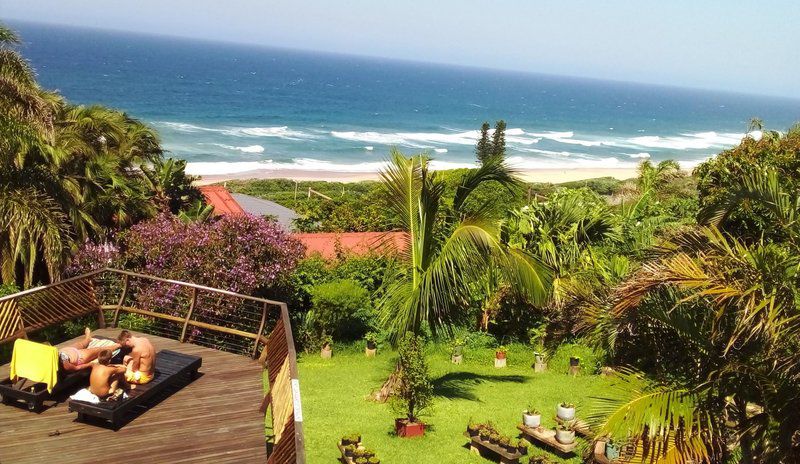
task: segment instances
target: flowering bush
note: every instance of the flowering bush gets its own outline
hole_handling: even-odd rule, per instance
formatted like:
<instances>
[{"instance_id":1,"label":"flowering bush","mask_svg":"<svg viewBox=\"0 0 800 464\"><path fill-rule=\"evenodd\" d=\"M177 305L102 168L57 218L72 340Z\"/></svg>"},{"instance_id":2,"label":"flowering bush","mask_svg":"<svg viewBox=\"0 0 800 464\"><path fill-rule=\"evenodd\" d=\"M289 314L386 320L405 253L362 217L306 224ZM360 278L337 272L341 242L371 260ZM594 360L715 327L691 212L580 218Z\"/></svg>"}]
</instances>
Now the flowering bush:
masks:
<instances>
[{"instance_id":1,"label":"flowering bush","mask_svg":"<svg viewBox=\"0 0 800 464\"><path fill-rule=\"evenodd\" d=\"M292 238L273 221L253 216L225 216L214 222L183 223L171 215L162 215L152 220L138 224L121 235L119 242L126 268L148 274L205 285L245 294L257 294L284 281L292 271L303 254L302 244Z\"/></svg>"},{"instance_id":2,"label":"flowering bush","mask_svg":"<svg viewBox=\"0 0 800 464\"><path fill-rule=\"evenodd\" d=\"M184 223L168 213L140 223L119 234L116 247L86 243L74 257L67 271L73 275L107 266L114 266L141 273L213 287L250 295L260 294L286 281L303 254L302 244L291 237L273 221L253 216L225 216L213 222ZM168 286L161 286L163 291L169 292Z\"/></svg>"}]
</instances>

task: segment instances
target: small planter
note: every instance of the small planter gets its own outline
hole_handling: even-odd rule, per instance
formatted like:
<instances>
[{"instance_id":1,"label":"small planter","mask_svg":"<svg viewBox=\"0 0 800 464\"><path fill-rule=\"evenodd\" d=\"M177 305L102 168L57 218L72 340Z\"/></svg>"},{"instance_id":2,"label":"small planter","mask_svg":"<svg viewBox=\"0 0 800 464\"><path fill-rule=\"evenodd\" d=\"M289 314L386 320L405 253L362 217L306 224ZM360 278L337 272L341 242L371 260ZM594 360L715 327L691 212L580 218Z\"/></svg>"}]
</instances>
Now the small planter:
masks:
<instances>
[{"instance_id":1,"label":"small planter","mask_svg":"<svg viewBox=\"0 0 800 464\"><path fill-rule=\"evenodd\" d=\"M525 427L532 428L536 428L540 427L541 423L541 414L531 414L527 413L523 413L523 423Z\"/></svg>"},{"instance_id":2,"label":"small planter","mask_svg":"<svg viewBox=\"0 0 800 464\"><path fill-rule=\"evenodd\" d=\"M472 438L473 437L479 436L479 428L478 426L468 425L467 427L467 431L468 435Z\"/></svg>"},{"instance_id":3,"label":"small planter","mask_svg":"<svg viewBox=\"0 0 800 464\"><path fill-rule=\"evenodd\" d=\"M564 444L571 444L575 442L575 432L572 430L567 430L557 429L555 438L559 443Z\"/></svg>"},{"instance_id":4,"label":"small planter","mask_svg":"<svg viewBox=\"0 0 800 464\"><path fill-rule=\"evenodd\" d=\"M401 437L410 437L423 436L425 428L424 424L420 422L410 422L405 418L399 418L395 420L395 426L396 434Z\"/></svg>"},{"instance_id":5,"label":"small planter","mask_svg":"<svg viewBox=\"0 0 800 464\"><path fill-rule=\"evenodd\" d=\"M369 348L369 346L368 345L365 349L365 356L368 357L375 357L377 353L377 349L375 348Z\"/></svg>"},{"instance_id":6,"label":"small planter","mask_svg":"<svg viewBox=\"0 0 800 464\"><path fill-rule=\"evenodd\" d=\"M453 354L451 357L451 362L454 364L461 364L463 361L463 355L457 355Z\"/></svg>"},{"instance_id":7,"label":"small planter","mask_svg":"<svg viewBox=\"0 0 800 464\"><path fill-rule=\"evenodd\" d=\"M332 350L331 346L326 344L322 348L320 354L323 359L330 359L332 356Z\"/></svg>"},{"instance_id":8,"label":"small planter","mask_svg":"<svg viewBox=\"0 0 800 464\"><path fill-rule=\"evenodd\" d=\"M461 345L457 345L453 347L452 355L455 356L461 356L463 353L463 348L465 348Z\"/></svg>"},{"instance_id":9,"label":"small planter","mask_svg":"<svg viewBox=\"0 0 800 464\"><path fill-rule=\"evenodd\" d=\"M560 420L568 421L574 420L575 416L575 406L565 406L561 403L557 408L557 416Z\"/></svg>"},{"instance_id":10,"label":"small planter","mask_svg":"<svg viewBox=\"0 0 800 464\"><path fill-rule=\"evenodd\" d=\"M545 362L544 355L544 354L536 352L534 354L535 358L535 362L538 364L542 364Z\"/></svg>"},{"instance_id":11,"label":"small planter","mask_svg":"<svg viewBox=\"0 0 800 464\"><path fill-rule=\"evenodd\" d=\"M570 359L570 366L572 367L576 367L580 365L580 358L578 357L571 356Z\"/></svg>"},{"instance_id":12,"label":"small planter","mask_svg":"<svg viewBox=\"0 0 800 464\"><path fill-rule=\"evenodd\" d=\"M368 350L376 350L377 346L376 342L374 341L367 341L366 345Z\"/></svg>"},{"instance_id":13,"label":"small planter","mask_svg":"<svg viewBox=\"0 0 800 464\"><path fill-rule=\"evenodd\" d=\"M610 442L606 442L605 449L605 457L612 461L619 459L620 455L620 446L614 442L608 441Z\"/></svg>"},{"instance_id":14,"label":"small planter","mask_svg":"<svg viewBox=\"0 0 800 464\"><path fill-rule=\"evenodd\" d=\"M506 359L506 354L508 354L504 351L496 351L496 354L495 359Z\"/></svg>"},{"instance_id":15,"label":"small planter","mask_svg":"<svg viewBox=\"0 0 800 464\"><path fill-rule=\"evenodd\" d=\"M528 446L524 444L521 444L517 446L517 451L522 455L527 455L528 451Z\"/></svg>"}]
</instances>

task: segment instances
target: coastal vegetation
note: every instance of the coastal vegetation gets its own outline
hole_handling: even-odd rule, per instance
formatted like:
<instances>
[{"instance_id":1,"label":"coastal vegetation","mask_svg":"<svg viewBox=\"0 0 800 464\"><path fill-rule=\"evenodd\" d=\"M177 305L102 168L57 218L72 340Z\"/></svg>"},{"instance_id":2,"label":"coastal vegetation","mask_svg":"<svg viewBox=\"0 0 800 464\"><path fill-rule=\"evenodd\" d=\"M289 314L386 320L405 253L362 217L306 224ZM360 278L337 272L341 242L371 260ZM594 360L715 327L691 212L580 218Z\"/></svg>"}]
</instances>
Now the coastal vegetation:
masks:
<instances>
[{"instance_id":1,"label":"coastal vegetation","mask_svg":"<svg viewBox=\"0 0 800 464\"><path fill-rule=\"evenodd\" d=\"M402 456L421 462L480 462L461 448L465 419L497 424L503 433L512 432L524 407L550 412L557 404L574 404L594 433L589 439L618 442L623 462L740 462L744 464L800 461L800 347L798 289L800 282L800 127L778 133L754 124L740 144L703 163L690 175L673 161L641 162L637 178L622 182L603 178L563 185L524 184L504 162L504 122L499 120L493 133L485 123L476 144L477 168L432 172L427 154L391 153L380 183L302 183L285 180L230 182L230 189L268 198L298 210L300 231L405 231L409 247L398 254L341 255L331 260L305 256L301 244L269 218L212 216L181 161L166 158L155 131L125 113L102 106L76 106L38 85L32 70L18 52L16 34L0 28L0 295L107 265L288 301L299 349L308 454L320 462L332 459L337 440L357 427L382 456ZM427 437L404 441L392 434L393 413L389 405L367 400L375 390L388 388L406 419L427 424ZM381 346L377 357L364 357L365 341ZM322 360L316 351L332 342L336 355ZM531 365L537 357L547 361L547 372L534 372ZM157 305L173 296L153 293L148 303ZM450 362L456 346L464 363ZM491 363L500 353L504 362L496 368ZM146 318L136 328L147 330ZM222 315L235 321L234 311Z\"/></svg>"}]
</instances>

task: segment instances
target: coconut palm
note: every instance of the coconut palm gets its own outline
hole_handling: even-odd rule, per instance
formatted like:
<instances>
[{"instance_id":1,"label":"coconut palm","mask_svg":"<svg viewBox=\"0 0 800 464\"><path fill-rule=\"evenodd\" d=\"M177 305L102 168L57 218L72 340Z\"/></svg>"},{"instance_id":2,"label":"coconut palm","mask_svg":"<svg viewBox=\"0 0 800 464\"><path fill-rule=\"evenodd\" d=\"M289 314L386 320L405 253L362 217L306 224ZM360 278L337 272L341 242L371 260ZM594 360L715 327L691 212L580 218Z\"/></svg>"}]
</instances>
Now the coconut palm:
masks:
<instances>
[{"instance_id":1,"label":"coconut palm","mask_svg":"<svg viewBox=\"0 0 800 464\"><path fill-rule=\"evenodd\" d=\"M392 151L389 166L382 171L383 188L389 207L408 233L406 250L403 256L404 264L397 273L388 279L379 307L382 322L396 340L407 333L419 334L426 323L434 331L447 331L456 320L463 319L463 309L468 305L471 287L482 280L490 268L501 272L505 281L534 301L541 301L546 297L549 284L549 273L544 265L525 252L508 247L500 240L498 223L486 220L489 207L471 208L469 213L465 212L463 206L474 190L485 182L493 181L510 188L516 180L500 160L491 160L465 174L456 189L451 214L444 214L445 183L437 174L429 169L429 159L422 154L407 158L397 151Z\"/></svg>"}]
</instances>

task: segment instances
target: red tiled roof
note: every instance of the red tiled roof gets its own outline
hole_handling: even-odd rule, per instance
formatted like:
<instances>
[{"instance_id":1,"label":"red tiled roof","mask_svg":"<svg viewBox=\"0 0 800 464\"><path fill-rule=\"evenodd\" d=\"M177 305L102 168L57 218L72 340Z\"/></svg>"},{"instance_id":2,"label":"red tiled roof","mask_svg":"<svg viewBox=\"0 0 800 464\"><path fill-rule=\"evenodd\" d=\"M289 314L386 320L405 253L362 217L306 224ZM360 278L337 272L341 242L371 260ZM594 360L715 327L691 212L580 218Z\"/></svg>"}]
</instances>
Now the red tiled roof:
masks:
<instances>
[{"instance_id":1,"label":"red tiled roof","mask_svg":"<svg viewBox=\"0 0 800 464\"><path fill-rule=\"evenodd\" d=\"M306 257L318 254L327 259L334 259L337 255L337 243L342 251L361 255L365 255L371 252L382 254L390 254L405 251L408 245L408 236L406 232L359 232L355 233L303 233L293 234L293 237L301 241L306 247Z\"/></svg>"},{"instance_id":2,"label":"red tiled roof","mask_svg":"<svg viewBox=\"0 0 800 464\"><path fill-rule=\"evenodd\" d=\"M206 202L214 207L214 215L243 215L246 213L242 208L230 194L225 187L216 185L199 186L200 191L204 195Z\"/></svg>"}]
</instances>

